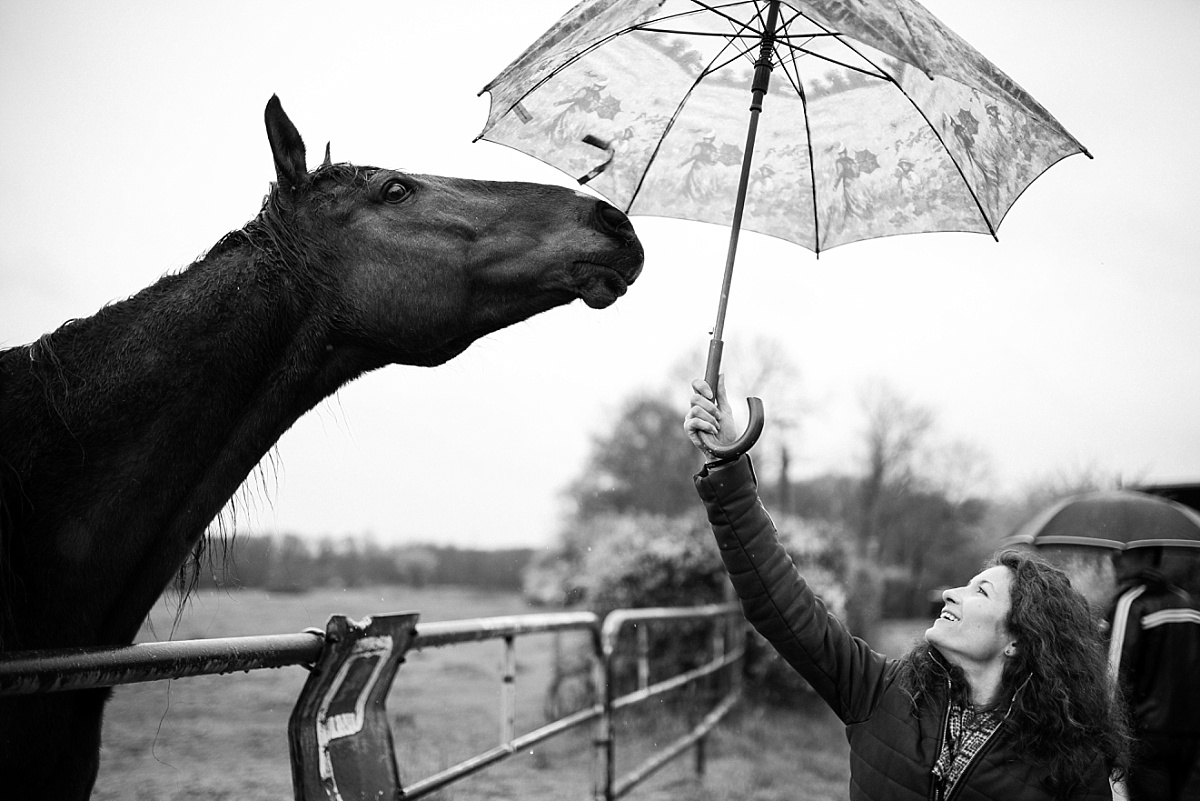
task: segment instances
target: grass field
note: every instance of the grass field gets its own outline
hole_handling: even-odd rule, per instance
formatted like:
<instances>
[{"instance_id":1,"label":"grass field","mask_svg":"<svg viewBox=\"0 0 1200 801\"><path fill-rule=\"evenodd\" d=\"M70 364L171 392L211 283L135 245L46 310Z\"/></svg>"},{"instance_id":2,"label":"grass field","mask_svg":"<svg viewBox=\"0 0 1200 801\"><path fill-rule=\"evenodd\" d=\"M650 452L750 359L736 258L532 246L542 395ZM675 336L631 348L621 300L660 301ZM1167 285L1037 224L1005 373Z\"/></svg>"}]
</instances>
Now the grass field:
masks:
<instances>
[{"instance_id":1,"label":"grass field","mask_svg":"<svg viewBox=\"0 0 1200 801\"><path fill-rule=\"evenodd\" d=\"M286 736L287 718L308 674L301 666L216 677L202 677L119 687L107 710L100 776L93 796L97 801L145 799L281 799L293 796ZM802 797L810 801L840 801L847 796L847 749L841 726L823 706L815 702L798 709L766 709L744 702L719 726L708 747L706 774L697 779L690 755L678 759L627 796L644 801L672 799L766 801ZM413 652L400 669L387 704L403 783L407 784L498 744L501 641ZM303 595L271 595L260 591L197 592L172 633L174 603L160 603L141 641L286 633L323 625L332 613L356 618L387 612L420 611L424 622L535 612L516 595L458 589L385 588L319 591ZM587 724L455 784L433 796L448 801L475 799L590 799L593 777L592 727ZM551 670L552 634L517 638L517 732L527 732L543 724L543 695ZM652 708L617 718L618 774L624 773L684 730L681 722Z\"/></svg>"}]
</instances>

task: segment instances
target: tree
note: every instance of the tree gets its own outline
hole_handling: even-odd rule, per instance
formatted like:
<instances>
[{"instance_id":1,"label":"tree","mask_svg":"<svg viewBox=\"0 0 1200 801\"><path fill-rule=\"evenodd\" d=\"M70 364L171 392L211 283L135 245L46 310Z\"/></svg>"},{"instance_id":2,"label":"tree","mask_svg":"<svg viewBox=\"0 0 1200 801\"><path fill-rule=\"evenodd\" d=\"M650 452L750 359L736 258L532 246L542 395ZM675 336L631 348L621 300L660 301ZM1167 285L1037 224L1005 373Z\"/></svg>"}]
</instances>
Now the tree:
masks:
<instances>
[{"instance_id":1,"label":"tree","mask_svg":"<svg viewBox=\"0 0 1200 801\"><path fill-rule=\"evenodd\" d=\"M887 383L876 381L867 385L860 399L867 419L867 426L864 437L867 449L861 495L861 521L859 526L858 557L866 559L877 558L881 548L880 538L888 515L898 498L904 495L915 483L915 457L934 421L932 410L914 404L899 394Z\"/></svg>"},{"instance_id":2,"label":"tree","mask_svg":"<svg viewBox=\"0 0 1200 801\"><path fill-rule=\"evenodd\" d=\"M566 494L575 501L579 520L602 514L643 512L671 516L692 511L698 503L691 478L701 465L700 458L681 429L690 379L697 376L705 360L697 350L678 360L668 374L669 384L657 392L645 392L628 398L611 432L593 439L592 452L584 472L568 489ZM784 345L777 339L758 337L747 343L732 343L725 353L728 363L737 365L739 383L752 393L772 398L771 421L755 452L761 475L774 474L776 452L784 469L787 461L786 445L781 437L797 426L801 404L796 401L799 371Z\"/></svg>"},{"instance_id":3,"label":"tree","mask_svg":"<svg viewBox=\"0 0 1200 801\"><path fill-rule=\"evenodd\" d=\"M949 583L961 581L964 565L977 566L992 549L983 536L988 504L979 497L991 473L987 457L979 448L963 441L937 442L931 438L935 428L934 412L903 397L888 385L877 381L867 386L861 397L867 423L864 435L866 450L853 527L857 533L853 570L855 586L861 589L851 609L851 627L867 634L881 616L884 593L893 614L925 614L931 592Z\"/></svg>"},{"instance_id":4,"label":"tree","mask_svg":"<svg viewBox=\"0 0 1200 801\"><path fill-rule=\"evenodd\" d=\"M399 580L404 584L417 588L425 587L435 573L438 566L438 556L431 547L418 545L395 548L391 551L393 564Z\"/></svg>"},{"instance_id":5,"label":"tree","mask_svg":"<svg viewBox=\"0 0 1200 801\"><path fill-rule=\"evenodd\" d=\"M307 546L302 538L291 533L278 536L272 541L265 581L265 588L272 592L303 592L315 585L312 560Z\"/></svg>"},{"instance_id":6,"label":"tree","mask_svg":"<svg viewBox=\"0 0 1200 801\"><path fill-rule=\"evenodd\" d=\"M913 553L903 546L912 540L915 529L927 535L939 529L934 523L940 516L932 503L920 503L913 497L919 486L916 469L916 457L934 421L932 411L911 402L886 383L876 380L864 388L860 400L866 419L864 438L866 448L857 512L856 535L850 567L851 583L857 589L847 609L847 625L861 636L870 637L882 616L885 585L884 566L896 566L901 552ZM904 520L925 517L918 525L905 525Z\"/></svg>"},{"instance_id":7,"label":"tree","mask_svg":"<svg viewBox=\"0 0 1200 801\"><path fill-rule=\"evenodd\" d=\"M567 495L576 501L578 518L583 519L610 513L623 514L639 512L672 516L692 510L698 504L691 478L700 466L700 458L682 431L683 412L676 406L656 397L641 395L628 400L612 431L607 435L594 437L592 452L584 472L567 490Z\"/></svg>"}]
</instances>

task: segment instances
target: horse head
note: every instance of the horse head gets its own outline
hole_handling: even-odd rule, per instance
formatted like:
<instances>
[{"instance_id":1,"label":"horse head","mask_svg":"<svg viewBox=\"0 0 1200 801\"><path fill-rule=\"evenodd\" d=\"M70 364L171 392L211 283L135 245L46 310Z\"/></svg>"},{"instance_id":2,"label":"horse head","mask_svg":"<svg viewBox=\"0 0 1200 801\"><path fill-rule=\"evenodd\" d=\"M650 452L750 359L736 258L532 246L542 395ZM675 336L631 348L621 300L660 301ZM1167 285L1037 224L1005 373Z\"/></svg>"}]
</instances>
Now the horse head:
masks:
<instances>
[{"instance_id":1,"label":"horse head","mask_svg":"<svg viewBox=\"0 0 1200 801\"><path fill-rule=\"evenodd\" d=\"M606 202L576 190L524 182L492 182L406 173L395 170L332 163L327 146L324 163L311 174L305 167L305 144L275 96L266 107L265 118L278 178L259 220L275 227L279 239L298 236L320 244L325 278L334 282L331 344L365 349L382 362L435 366L459 354L476 339L577 298L594 308L606 308L625 292L641 271L644 251L626 215Z\"/></svg>"}]
</instances>

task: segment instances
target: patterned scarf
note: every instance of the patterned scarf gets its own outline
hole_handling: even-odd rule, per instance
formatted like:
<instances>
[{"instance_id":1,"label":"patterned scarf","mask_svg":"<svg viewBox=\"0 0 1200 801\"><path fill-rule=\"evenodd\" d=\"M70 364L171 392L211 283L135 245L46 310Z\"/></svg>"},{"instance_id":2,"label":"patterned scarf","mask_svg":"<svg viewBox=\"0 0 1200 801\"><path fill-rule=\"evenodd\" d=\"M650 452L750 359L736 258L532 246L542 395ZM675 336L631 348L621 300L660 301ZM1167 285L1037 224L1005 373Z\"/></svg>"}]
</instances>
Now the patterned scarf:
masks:
<instances>
[{"instance_id":1,"label":"patterned scarf","mask_svg":"<svg viewBox=\"0 0 1200 801\"><path fill-rule=\"evenodd\" d=\"M1001 724L1004 717L952 700L949 715L948 731L944 740L942 750L932 770L938 780L940 800L947 797L975 756Z\"/></svg>"}]
</instances>

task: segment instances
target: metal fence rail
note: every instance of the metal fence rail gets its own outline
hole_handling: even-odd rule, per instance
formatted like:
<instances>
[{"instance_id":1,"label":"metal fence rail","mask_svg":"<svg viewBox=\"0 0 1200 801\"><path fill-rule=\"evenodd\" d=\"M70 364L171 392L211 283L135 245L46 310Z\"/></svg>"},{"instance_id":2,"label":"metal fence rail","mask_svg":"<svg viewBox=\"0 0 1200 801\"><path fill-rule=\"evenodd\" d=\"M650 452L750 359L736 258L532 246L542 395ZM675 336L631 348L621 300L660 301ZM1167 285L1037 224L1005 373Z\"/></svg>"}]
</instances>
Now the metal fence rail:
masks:
<instances>
[{"instance_id":1,"label":"metal fence rail","mask_svg":"<svg viewBox=\"0 0 1200 801\"><path fill-rule=\"evenodd\" d=\"M106 687L168 679L316 663L324 647L324 633L316 629L301 633L138 644L124 647L75 649L55 651L27 651L0 655L0 697Z\"/></svg>"},{"instance_id":2,"label":"metal fence rail","mask_svg":"<svg viewBox=\"0 0 1200 801\"><path fill-rule=\"evenodd\" d=\"M288 729L295 797L303 801L367 797L418 799L536 744L588 722L597 721L594 799L618 799L670 761L694 747L698 772L703 772L705 736L734 705L740 693L738 665L744 654L744 624L736 605L613 611L602 621L590 612L540 614L417 624L418 613L383 615L353 621L343 616L331 616L325 631L312 630L290 634L140 644L122 647L0 653L0 697L109 687L157 680L302 665L312 671L289 718ZM498 746L401 788L385 699L406 652L498 639L504 642ZM515 732L516 637L575 630L590 632L592 681L599 694L595 703L519 736ZM729 674L728 691L696 727L621 778L615 776L614 712L723 671ZM709 662L688 671L651 684L647 627L686 619L712 621ZM614 658L621 629L636 625L638 690L615 698Z\"/></svg>"},{"instance_id":3,"label":"metal fence rail","mask_svg":"<svg viewBox=\"0 0 1200 801\"><path fill-rule=\"evenodd\" d=\"M741 693L740 672L732 668L739 664L745 653L745 628L738 604L723 604L684 608L625 609L611 612L605 619L600 631L601 653L604 662L603 679L604 709L596 741L597 762L602 772L597 781L594 794L596 801L615 801L691 747L696 747L696 767L698 774L704 771L704 741L711 730L733 707ZM645 760L623 776L616 776L616 743L613 731L613 712L674 690L729 667L729 689L719 703L689 733L667 745L657 754ZM710 660L694 669L656 683L650 684L648 633L650 625L689 619L707 619L714 622L710 644ZM615 696L613 663L620 633L627 625L637 625L638 690L619 697Z\"/></svg>"},{"instance_id":4,"label":"metal fence rail","mask_svg":"<svg viewBox=\"0 0 1200 801\"><path fill-rule=\"evenodd\" d=\"M419 798L533 745L598 717L603 711L599 704L555 721L519 737L515 736L515 682L516 670L515 639L517 635L582 630L591 632L594 652L598 642L599 618L592 612L501 617L428 624L422 627L412 647L418 649L503 638L505 642L500 713L500 745L447 768L429 777L412 782L403 792L406 799Z\"/></svg>"}]
</instances>

